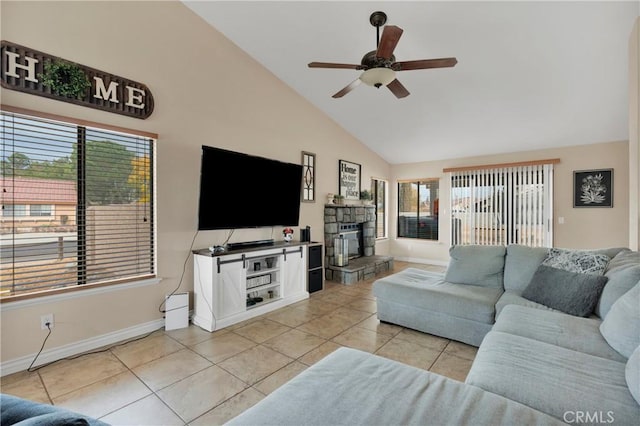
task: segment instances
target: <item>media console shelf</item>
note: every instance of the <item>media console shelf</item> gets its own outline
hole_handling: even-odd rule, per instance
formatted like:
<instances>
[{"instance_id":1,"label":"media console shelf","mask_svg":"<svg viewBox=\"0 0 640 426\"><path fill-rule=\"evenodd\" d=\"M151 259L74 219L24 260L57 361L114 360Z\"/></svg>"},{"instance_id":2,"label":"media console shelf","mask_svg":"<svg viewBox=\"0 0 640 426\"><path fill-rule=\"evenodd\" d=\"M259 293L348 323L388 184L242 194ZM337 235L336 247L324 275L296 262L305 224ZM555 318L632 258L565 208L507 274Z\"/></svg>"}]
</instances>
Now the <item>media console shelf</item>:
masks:
<instances>
[{"instance_id":1,"label":"media console shelf","mask_svg":"<svg viewBox=\"0 0 640 426\"><path fill-rule=\"evenodd\" d=\"M194 309L193 324L211 332L274 310L309 297L307 289L307 243L284 242L271 245L267 248L255 248L232 251L216 255L208 250L194 250Z\"/></svg>"}]
</instances>

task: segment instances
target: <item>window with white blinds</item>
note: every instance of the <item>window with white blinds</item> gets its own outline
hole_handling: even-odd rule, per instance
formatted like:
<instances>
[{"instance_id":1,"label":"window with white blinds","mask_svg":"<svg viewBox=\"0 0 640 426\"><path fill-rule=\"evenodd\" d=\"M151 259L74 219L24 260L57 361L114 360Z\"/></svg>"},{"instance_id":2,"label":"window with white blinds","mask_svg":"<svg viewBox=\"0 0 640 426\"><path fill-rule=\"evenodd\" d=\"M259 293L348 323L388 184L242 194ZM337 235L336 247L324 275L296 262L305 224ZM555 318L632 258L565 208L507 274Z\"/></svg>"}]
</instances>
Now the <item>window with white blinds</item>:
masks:
<instances>
[{"instance_id":1,"label":"window with white blinds","mask_svg":"<svg viewBox=\"0 0 640 426\"><path fill-rule=\"evenodd\" d=\"M2 189L1 242L0 300L14 300L84 285L116 283L155 276L154 171L154 139L3 111L1 115L1 169L0 184Z\"/></svg>"},{"instance_id":2,"label":"window with white blinds","mask_svg":"<svg viewBox=\"0 0 640 426\"><path fill-rule=\"evenodd\" d=\"M520 244L530 246L550 247L552 243L553 175L553 164L536 164L523 166L456 171L451 171L451 245L475 244L486 245L497 245Z\"/></svg>"},{"instance_id":3,"label":"window with white blinds","mask_svg":"<svg viewBox=\"0 0 640 426\"><path fill-rule=\"evenodd\" d=\"M386 197L387 189L387 182L383 180L373 178L371 181L371 185L373 194L374 205L376 206L376 218L375 222L376 238L387 238L387 195Z\"/></svg>"}]
</instances>

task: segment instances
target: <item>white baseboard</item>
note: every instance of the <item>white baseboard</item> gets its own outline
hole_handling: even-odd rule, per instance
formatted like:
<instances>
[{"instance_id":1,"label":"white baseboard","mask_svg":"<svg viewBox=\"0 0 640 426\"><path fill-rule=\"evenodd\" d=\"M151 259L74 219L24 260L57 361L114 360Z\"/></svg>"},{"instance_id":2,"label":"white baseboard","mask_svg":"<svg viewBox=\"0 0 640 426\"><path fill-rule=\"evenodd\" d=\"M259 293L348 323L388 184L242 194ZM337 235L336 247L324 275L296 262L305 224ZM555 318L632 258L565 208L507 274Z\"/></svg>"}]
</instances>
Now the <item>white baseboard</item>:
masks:
<instances>
[{"instance_id":1,"label":"white baseboard","mask_svg":"<svg viewBox=\"0 0 640 426\"><path fill-rule=\"evenodd\" d=\"M429 264L441 266L448 266L449 262L447 261L438 260L421 258L401 257L394 256L394 260L396 260L406 262L424 264Z\"/></svg>"},{"instance_id":2,"label":"white baseboard","mask_svg":"<svg viewBox=\"0 0 640 426\"><path fill-rule=\"evenodd\" d=\"M34 367L93 350L146 334L164 327L164 319L160 319L148 322L87 339L51 349L43 350L39 356ZM37 353L33 354L6 361L0 362L0 376L3 376L26 370L30 365ZM52 332L55 333L55 327Z\"/></svg>"}]
</instances>

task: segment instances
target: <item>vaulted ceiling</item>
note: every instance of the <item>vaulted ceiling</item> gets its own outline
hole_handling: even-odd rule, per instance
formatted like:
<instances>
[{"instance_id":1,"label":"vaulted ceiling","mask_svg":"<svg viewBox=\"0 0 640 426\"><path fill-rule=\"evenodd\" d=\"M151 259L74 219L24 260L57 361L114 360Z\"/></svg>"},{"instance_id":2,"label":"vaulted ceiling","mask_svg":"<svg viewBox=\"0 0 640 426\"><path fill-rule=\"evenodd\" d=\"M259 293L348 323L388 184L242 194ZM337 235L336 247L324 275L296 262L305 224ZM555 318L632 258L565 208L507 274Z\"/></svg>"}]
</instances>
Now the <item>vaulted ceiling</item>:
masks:
<instances>
[{"instance_id":1,"label":"vaulted ceiling","mask_svg":"<svg viewBox=\"0 0 640 426\"><path fill-rule=\"evenodd\" d=\"M635 20L640 14L640 2L546 1L525 2L399 1L380 2L304 1L184 1L185 4L271 72L389 162L395 164L623 140L628 139L628 40ZM342 98L334 99L332 95L359 77L362 71L350 69L309 69L306 64L313 61L358 64L364 54L376 48L376 29L369 22L370 13L380 10L388 15L387 25L396 25L404 30L394 53L397 61L450 57L457 57L458 63L454 68L402 71L395 74L411 95L399 100L384 86L379 89L362 84Z\"/></svg>"}]
</instances>

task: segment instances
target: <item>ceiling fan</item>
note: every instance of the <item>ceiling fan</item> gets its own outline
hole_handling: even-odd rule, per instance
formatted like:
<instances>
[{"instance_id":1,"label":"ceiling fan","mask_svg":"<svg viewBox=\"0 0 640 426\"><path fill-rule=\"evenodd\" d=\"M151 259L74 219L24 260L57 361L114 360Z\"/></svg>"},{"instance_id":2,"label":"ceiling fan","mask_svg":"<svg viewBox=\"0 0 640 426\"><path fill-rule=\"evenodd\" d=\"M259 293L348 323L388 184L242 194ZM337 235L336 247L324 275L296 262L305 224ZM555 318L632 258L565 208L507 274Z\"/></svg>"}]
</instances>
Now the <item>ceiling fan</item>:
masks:
<instances>
[{"instance_id":1,"label":"ceiling fan","mask_svg":"<svg viewBox=\"0 0 640 426\"><path fill-rule=\"evenodd\" d=\"M376 29L376 39L377 49L365 54L359 65L351 64L319 62L312 62L307 65L311 68L352 69L365 71L357 79L332 96L334 98L340 98L351 91L363 82L368 85L378 88L385 86L398 98L403 98L411 94L395 77L396 72L403 71L435 68L452 67L457 63L456 57L396 62L393 52L403 32L402 28L388 25L384 27L382 36L380 39L380 27L386 23L387 15L383 12L377 11L372 13L369 20Z\"/></svg>"}]
</instances>

